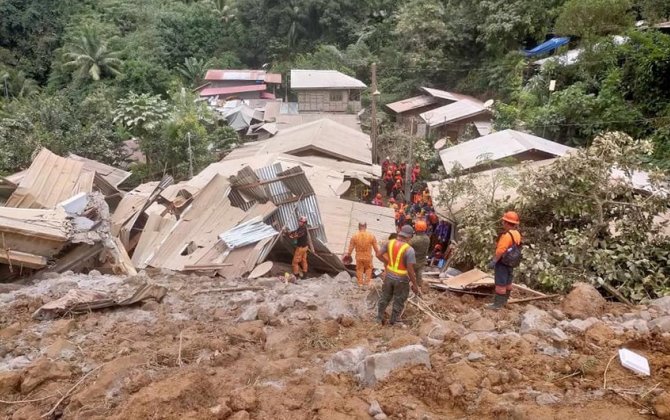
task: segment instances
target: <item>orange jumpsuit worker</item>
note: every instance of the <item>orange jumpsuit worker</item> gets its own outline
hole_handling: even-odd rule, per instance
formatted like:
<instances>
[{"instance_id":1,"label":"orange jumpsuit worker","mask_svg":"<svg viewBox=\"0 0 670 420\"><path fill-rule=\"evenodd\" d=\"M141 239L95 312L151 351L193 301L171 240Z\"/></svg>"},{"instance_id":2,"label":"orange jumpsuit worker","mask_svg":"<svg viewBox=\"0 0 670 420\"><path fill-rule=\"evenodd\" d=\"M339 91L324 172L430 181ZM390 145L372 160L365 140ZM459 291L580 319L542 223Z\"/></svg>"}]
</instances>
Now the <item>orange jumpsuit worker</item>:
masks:
<instances>
[{"instance_id":1,"label":"orange jumpsuit worker","mask_svg":"<svg viewBox=\"0 0 670 420\"><path fill-rule=\"evenodd\" d=\"M297 241L292 263L293 274L298 278L303 278L305 273L308 271L308 259L307 261L308 243L307 218L304 216L300 216L298 222L298 228L294 231L289 233L288 237Z\"/></svg>"},{"instance_id":2,"label":"orange jumpsuit worker","mask_svg":"<svg viewBox=\"0 0 670 420\"><path fill-rule=\"evenodd\" d=\"M502 216L503 232L498 239L494 257L490 262L489 267L494 269L495 289L494 303L486 307L490 309L497 310L505 306L510 296L513 286L513 266L506 265L503 256L513 247L520 247L522 239L521 235L518 230L520 219L517 213L513 211L508 211Z\"/></svg>"},{"instance_id":3,"label":"orange jumpsuit worker","mask_svg":"<svg viewBox=\"0 0 670 420\"><path fill-rule=\"evenodd\" d=\"M345 255L345 257L351 258L352 251L356 249L356 270L357 280L359 287L366 287L370 285L372 281L372 271L373 267L372 263L373 255L372 250L376 256L379 252L379 247L376 237L371 233L367 231L367 222L359 222L358 227L358 232L353 235L350 241L348 252Z\"/></svg>"}]
</instances>

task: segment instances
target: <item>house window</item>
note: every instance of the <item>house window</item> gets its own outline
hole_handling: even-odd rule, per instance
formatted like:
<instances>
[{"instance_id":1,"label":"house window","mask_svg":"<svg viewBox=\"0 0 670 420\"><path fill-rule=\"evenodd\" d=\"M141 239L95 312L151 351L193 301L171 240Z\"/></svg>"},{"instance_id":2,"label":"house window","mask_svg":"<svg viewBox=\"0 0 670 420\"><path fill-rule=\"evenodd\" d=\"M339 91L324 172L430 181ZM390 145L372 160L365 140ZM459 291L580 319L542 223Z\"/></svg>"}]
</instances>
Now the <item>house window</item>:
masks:
<instances>
[{"instance_id":1,"label":"house window","mask_svg":"<svg viewBox=\"0 0 670 420\"><path fill-rule=\"evenodd\" d=\"M349 100L352 101L360 101L361 97L360 96L360 91L356 90L352 90L349 94Z\"/></svg>"},{"instance_id":2,"label":"house window","mask_svg":"<svg viewBox=\"0 0 670 420\"><path fill-rule=\"evenodd\" d=\"M343 96L342 92L331 92L330 95L330 102L342 102L343 100Z\"/></svg>"}]
</instances>

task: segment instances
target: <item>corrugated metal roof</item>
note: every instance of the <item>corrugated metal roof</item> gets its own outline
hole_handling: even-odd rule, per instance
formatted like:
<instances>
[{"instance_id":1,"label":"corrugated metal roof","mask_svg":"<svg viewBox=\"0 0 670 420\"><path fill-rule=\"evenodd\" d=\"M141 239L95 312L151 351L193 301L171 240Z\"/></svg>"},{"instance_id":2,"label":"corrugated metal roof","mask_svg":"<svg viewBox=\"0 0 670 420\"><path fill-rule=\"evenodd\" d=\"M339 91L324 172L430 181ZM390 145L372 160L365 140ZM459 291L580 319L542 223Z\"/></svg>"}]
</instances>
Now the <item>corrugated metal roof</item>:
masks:
<instances>
[{"instance_id":1,"label":"corrugated metal roof","mask_svg":"<svg viewBox=\"0 0 670 420\"><path fill-rule=\"evenodd\" d=\"M227 95L231 95L248 92L261 92L267 90L267 84L260 84L258 85L235 86L229 87L207 87L200 91L199 95L203 97L208 96Z\"/></svg>"},{"instance_id":2,"label":"corrugated metal roof","mask_svg":"<svg viewBox=\"0 0 670 420\"><path fill-rule=\"evenodd\" d=\"M242 223L236 226L231 229L220 234L219 238L231 249L242 247L256 243L264 239L272 237L278 234L276 230L262 221L261 217L256 217L256 218Z\"/></svg>"},{"instance_id":3,"label":"corrugated metal roof","mask_svg":"<svg viewBox=\"0 0 670 420\"><path fill-rule=\"evenodd\" d=\"M369 136L329 119L319 119L319 120L279 131L272 139L253 143L248 143L241 147L234 150L227 156L231 159L235 159L263 154L283 153L290 154L307 154L312 153L320 155L328 155L334 158L355 163L372 164L371 151L371 144Z\"/></svg>"},{"instance_id":4,"label":"corrugated metal roof","mask_svg":"<svg viewBox=\"0 0 670 420\"><path fill-rule=\"evenodd\" d=\"M414 97L391 103L385 105L394 112L397 113L401 113L405 112L430 105L434 104L438 101L433 96L427 95L423 95Z\"/></svg>"},{"instance_id":5,"label":"corrugated metal roof","mask_svg":"<svg viewBox=\"0 0 670 420\"><path fill-rule=\"evenodd\" d=\"M280 131L307 123L316 121L322 119L328 119L346 126L359 132L362 132L360 121L356 114L345 114L347 113L335 114L318 113L308 114L299 114L296 112L295 114L289 113L281 113L275 116L275 120ZM269 119L267 115L265 119Z\"/></svg>"},{"instance_id":6,"label":"corrugated metal roof","mask_svg":"<svg viewBox=\"0 0 670 420\"><path fill-rule=\"evenodd\" d=\"M359 80L335 70L291 70L291 89L363 89L367 87L363 82Z\"/></svg>"},{"instance_id":7,"label":"corrugated metal roof","mask_svg":"<svg viewBox=\"0 0 670 420\"><path fill-rule=\"evenodd\" d=\"M489 110L487 109L479 102L472 101L468 99L464 99L420 114L420 117L432 128L440 126L479 115L490 114Z\"/></svg>"},{"instance_id":8,"label":"corrugated metal roof","mask_svg":"<svg viewBox=\"0 0 670 420\"><path fill-rule=\"evenodd\" d=\"M464 170L477 166L484 160L497 160L517 155L521 153L534 150L544 152L556 156L562 156L574 149L530 134L508 129L485 136L464 142L440 151L440 157L448 174L458 163Z\"/></svg>"},{"instance_id":9,"label":"corrugated metal roof","mask_svg":"<svg viewBox=\"0 0 670 420\"><path fill-rule=\"evenodd\" d=\"M278 73L268 73L263 70L221 70L213 69L206 72L205 79L207 81L233 81L237 80L242 81L261 81L266 83L279 84L281 83L282 76Z\"/></svg>"},{"instance_id":10,"label":"corrugated metal roof","mask_svg":"<svg viewBox=\"0 0 670 420\"><path fill-rule=\"evenodd\" d=\"M493 131L493 125L491 121L475 121L474 124L478 133L481 135L479 136L485 136L491 134Z\"/></svg>"},{"instance_id":11,"label":"corrugated metal roof","mask_svg":"<svg viewBox=\"0 0 670 420\"><path fill-rule=\"evenodd\" d=\"M69 198L81 192L91 192L93 188L94 172L85 171L83 162L58 156L44 147L38 154L21 180L17 188L4 205L8 207L31 208L51 208L60 202Z\"/></svg>"},{"instance_id":12,"label":"corrugated metal roof","mask_svg":"<svg viewBox=\"0 0 670 420\"><path fill-rule=\"evenodd\" d=\"M396 232L394 211L390 208L370 205L337 198L319 196L318 200L321 210L325 231L328 238L327 247L334 254L341 258L346 253L351 237L358 229L359 220L367 222L367 230L374 234L380 245L387 240L390 234ZM382 264L375 259L374 266L378 268L383 268Z\"/></svg>"},{"instance_id":13,"label":"corrugated metal roof","mask_svg":"<svg viewBox=\"0 0 670 420\"><path fill-rule=\"evenodd\" d=\"M452 101L459 101L465 99L472 100L470 101L482 103L479 100L471 96L443 90L425 87L420 88L429 95L436 98Z\"/></svg>"},{"instance_id":14,"label":"corrugated metal roof","mask_svg":"<svg viewBox=\"0 0 670 420\"><path fill-rule=\"evenodd\" d=\"M83 157L71 153L68 158L83 162L85 170L94 171L104 178L108 182L115 187L119 185L129 177L130 177L132 173L100 162Z\"/></svg>"}]
</instances>

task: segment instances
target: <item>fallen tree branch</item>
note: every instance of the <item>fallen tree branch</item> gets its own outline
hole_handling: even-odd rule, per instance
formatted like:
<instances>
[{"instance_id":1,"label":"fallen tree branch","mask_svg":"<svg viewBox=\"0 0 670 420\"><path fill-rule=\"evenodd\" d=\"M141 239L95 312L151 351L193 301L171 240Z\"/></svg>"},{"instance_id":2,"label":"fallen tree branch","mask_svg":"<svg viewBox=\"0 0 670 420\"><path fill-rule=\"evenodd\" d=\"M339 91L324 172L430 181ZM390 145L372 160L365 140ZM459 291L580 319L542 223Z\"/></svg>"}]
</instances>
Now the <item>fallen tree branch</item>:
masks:
<instances>
[{"instance_id":1,"label":"fallen tree branch","mask_svg":"<svg viewBox=\"0 0 670 420\"><path fill-rule=\"evenodd\" d=\"M42 401L51 398L57 397L59 395L49 395L44 397L35 399L23 400L10 401L4 400L0 400L0 404L8 404L6 405L18 404L29 403Z\"/></svg>"},{"instance_id":2,"label":"fallen tree branch","mask_svg":"<svg viewBox=\"0 0 670 420\"><path fill-rule=\"evenodd\" d=\"M609 360L606 366L603 377L603 389L607 389L607 373L611 363L617 355L618 354L614 354Z\"/></svg>"},{"instance_id":3,"label":"fallen tree branch","mask_svg":"<svg viewBox=\"0 0 670 420\"><path fill-rule=\"evenodd\" d=\"M222 288L206 289L200 290L193 292L193 295L208 293L216 293L214 292L223 293L228 293L246 291L256 291L265 290L265 288L258 286L247 286L249 287L227 288Z\"/></svg>"},{"instance_id":4,"label":"fallen tree branch","mask_svg":"<svg viewBox=\"0 0 670 420\"><path fill-rule=\"evenodd\" d=\"M610 284L605 281L603 281L598 283L601 285L601 286L615 297L621 302L626 304L632 307L632 303Z\"/></svg>"},{"instance_id":5,"label":"fallen tree branch","mask_svg":"<svg viewBox=\"0 0 670 420\"><path fill-rule=\"evenodd\" d=\"M56 403L48 412L42 415L41 418L45 418L51 416L65 399L70 396L73 391L89 376L94 372L95 372L104 366L106 364L102 364L94 368L80 378L79 381L72 386Z\"/></svg>"},{"instance_id":6,"label":"fallen tree branch","mask_svg":"<svg viewBox=\"0 0 670 420\"><path fill-rule=\"evenodd\" d=\"M551 295L537 296L526 298L509 300L507 303L512 304L525 302L541 300L549 299L554 298L560 296L559 294L555 294Z\"/></svg>"}]
</instances>

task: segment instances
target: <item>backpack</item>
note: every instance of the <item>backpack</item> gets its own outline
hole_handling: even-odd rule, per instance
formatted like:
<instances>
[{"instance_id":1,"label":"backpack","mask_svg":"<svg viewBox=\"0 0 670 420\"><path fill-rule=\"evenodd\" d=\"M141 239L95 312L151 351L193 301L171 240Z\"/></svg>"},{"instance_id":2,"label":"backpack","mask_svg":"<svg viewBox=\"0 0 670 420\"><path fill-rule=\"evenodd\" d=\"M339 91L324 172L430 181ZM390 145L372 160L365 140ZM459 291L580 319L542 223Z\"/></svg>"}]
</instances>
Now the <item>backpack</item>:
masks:
<instances>
[{"instance_id":1,"label":"backpack","mask_svg":"<svg viewBox=\"0 0 670 420\"><path fill-rule=\"evenodd\" d=\"M522 255L521 244L515 243L514 237L511 232L506 232L511 236L513 244L508 248L502 256L500 260L504 265L511 267L515 267L519 266L522 259Z\"/></svg>"}]
</instances>

